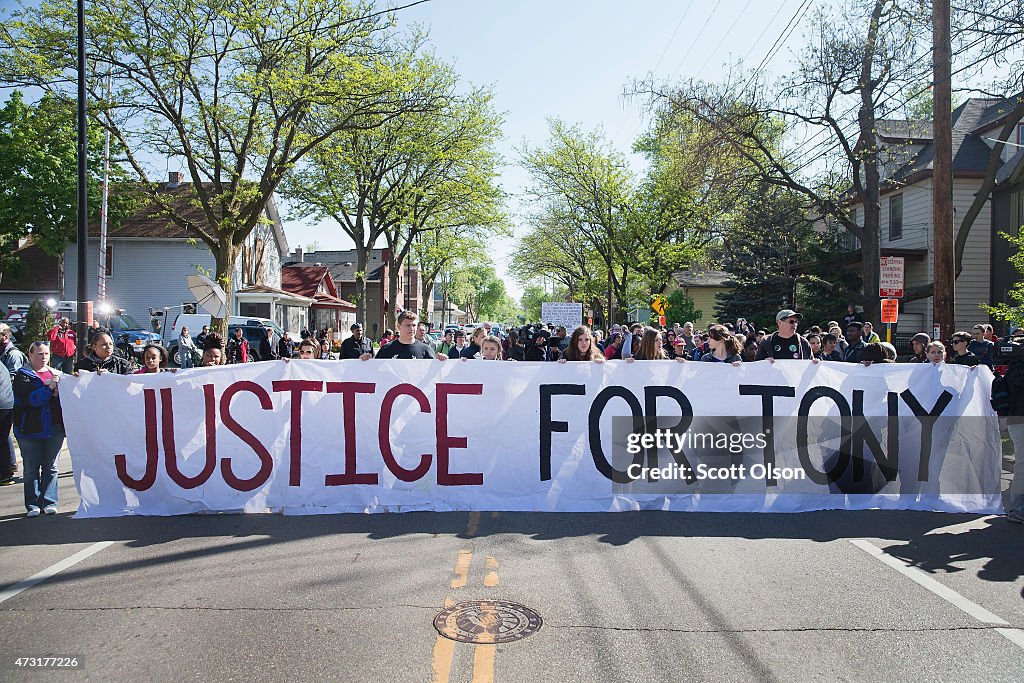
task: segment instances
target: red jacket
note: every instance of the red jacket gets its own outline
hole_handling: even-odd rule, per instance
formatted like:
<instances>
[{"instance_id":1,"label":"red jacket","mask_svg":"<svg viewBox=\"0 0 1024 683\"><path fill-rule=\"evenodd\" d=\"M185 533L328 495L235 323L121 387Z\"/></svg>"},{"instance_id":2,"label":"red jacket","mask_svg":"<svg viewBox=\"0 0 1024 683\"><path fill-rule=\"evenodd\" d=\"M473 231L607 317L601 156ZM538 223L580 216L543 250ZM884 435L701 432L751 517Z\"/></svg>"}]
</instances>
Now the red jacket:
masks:
<instances>
[{"instance_id":1,"label":"red jacket","mask_svg":"<svg viewBox=\"0 0 1024 683\"><path fill-rule=\"evenodd\" d=\"M76 337L74 331L70 329L65 330L58 324L53 327L48 333L48 337L50 341L50 350L52 355L64 357L73 357L77 351L76 342Z\"/></svg>"}]
</instances>

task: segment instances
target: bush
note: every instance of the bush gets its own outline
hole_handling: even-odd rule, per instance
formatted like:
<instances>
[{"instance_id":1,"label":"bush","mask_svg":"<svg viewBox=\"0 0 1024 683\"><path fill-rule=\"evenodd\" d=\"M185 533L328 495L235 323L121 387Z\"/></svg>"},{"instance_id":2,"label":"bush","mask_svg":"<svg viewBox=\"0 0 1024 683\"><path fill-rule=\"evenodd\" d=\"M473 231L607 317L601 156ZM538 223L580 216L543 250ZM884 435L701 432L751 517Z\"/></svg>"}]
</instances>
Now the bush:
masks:
<instances>
[{"instance_id":1,"label":"bush","mask_svg":"<svg viewBox=\"0 0 1024 683\"><path fill-rule=\"evenodd\" d=\"M31 305L27 313L22 350L27 354L32 342L48 340L48 334L54 323L54 318L52 313L41 300L36 300Z\"/></svg>"}]
</instances>

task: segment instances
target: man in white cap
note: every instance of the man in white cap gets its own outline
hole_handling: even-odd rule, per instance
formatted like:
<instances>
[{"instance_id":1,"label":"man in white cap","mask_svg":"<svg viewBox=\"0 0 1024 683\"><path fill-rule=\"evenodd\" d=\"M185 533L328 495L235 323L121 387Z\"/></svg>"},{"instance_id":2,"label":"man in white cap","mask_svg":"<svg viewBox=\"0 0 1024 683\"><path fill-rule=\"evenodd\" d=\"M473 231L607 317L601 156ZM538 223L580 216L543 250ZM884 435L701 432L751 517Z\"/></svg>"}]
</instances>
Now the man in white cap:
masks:
<instances>
[{"instance_id":1,"label":"man in white cap","mask_svg":"<svg viewBox=\"0 0 1024 683\"><path fill-rule=\"evenodd\" d=\"M763 360L768 359L779 360L783 359L787 360L796 359L811 360L813 356L808 342L796 332L802 315L790 309L784 309L779 311L776 318L778 331L763 338L758 348L756 360Z\"/></svg>"}]
</instances>

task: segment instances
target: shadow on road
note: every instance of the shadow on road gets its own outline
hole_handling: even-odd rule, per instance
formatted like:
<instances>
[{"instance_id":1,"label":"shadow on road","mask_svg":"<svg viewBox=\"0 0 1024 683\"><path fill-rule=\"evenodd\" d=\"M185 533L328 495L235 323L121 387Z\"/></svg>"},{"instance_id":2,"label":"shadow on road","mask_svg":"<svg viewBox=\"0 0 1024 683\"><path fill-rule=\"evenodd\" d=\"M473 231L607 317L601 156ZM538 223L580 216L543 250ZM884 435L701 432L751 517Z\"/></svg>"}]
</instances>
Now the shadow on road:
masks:
<instances>
[{"instance_id":1,"label":"shadow on road","mask_svg":"<svg viewBox=\"0 0 1024 683\"><path fill-rule=\"evenodd\" d=\"M538 541L591 537L595 542L619 546L644 538L728 537L756 540L775 539L803 539L822 543L850 538L877 538L897 542L886 551L928 572L961 572L957 564L979 559L985 562L978 578L997 582L1014 581L1024 574L1024 529L995 516L983 520L983 526L947 533L930 531L980 519L978 515L903 511L827 511L792 514L741 513L680 513L644 511L612 513L462 513L347 514L310 516L248 515L205 515L170 517L132 517L74 520L64 513L55 518L21 519L2 518L2 539L6 546L79 544L106 541L124 542L129 547L153 546L185 539L220 538L222 542L199 551L183 553L181 559L194 554L226 553L314 538L355 534L375 541L411 535L451 536L465 538L499 535L521 535ZM174 561L176 554L161 557L160 562Z\"/></svg>"}]
</instances>

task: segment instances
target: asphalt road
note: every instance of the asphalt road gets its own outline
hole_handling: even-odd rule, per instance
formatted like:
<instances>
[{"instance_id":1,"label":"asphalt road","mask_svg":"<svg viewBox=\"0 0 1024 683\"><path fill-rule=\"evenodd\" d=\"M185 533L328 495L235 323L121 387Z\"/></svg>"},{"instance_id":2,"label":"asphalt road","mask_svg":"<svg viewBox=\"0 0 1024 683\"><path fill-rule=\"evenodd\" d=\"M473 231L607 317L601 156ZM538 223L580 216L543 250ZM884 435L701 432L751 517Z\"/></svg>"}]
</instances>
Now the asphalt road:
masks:
<instances>
[{"instance_id":1,"label":"asphalt road","mask_svg":"<svg viewBox=\"0 0 1024 683\"><path fill-rule=\"evenodd\" d=\"M788 515L664 513L574 514L476 513L315 516L219 515L167 518L70 519L77 502L70 474L62 474L60 515L25 519L20 485L0 490L0 636L1 680L188 681L615 681L1024 681L1024 528L995 517L912 512L829 512ZM534 608L544 622L538 632L515 642L493 645L458 643L438 635L432 620L447 604L484 599L510 600ZM16 657L78 657L78 668L57 671L15 666ZM26 588L25 580L49 569L46 578Z\"/></svg>"}]
</instances>

